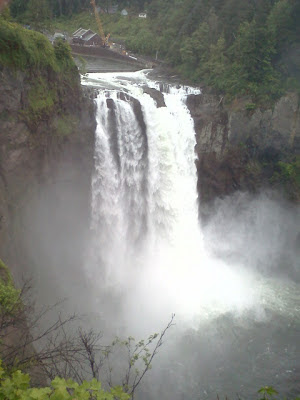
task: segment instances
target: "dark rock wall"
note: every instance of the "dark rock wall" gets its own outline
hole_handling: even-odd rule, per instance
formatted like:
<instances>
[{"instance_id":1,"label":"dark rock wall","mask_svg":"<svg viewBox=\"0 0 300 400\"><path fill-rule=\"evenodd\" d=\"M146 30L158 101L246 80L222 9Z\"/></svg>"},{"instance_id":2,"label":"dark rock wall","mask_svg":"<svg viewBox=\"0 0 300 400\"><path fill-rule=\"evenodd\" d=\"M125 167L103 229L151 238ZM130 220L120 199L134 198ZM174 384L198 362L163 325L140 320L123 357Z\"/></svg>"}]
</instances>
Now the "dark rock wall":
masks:
<instances>
[{"instance_id":1,"label":"dark rock wall","mask_svg":"<svg viewBox=\"0 0 300 400\"><path fill-rule=\"evenodd\" d=\"M30 89L35 85L35 77L29 73L13 72L1 69L0 74L0 257L10 266L15 277L20 278L23 272L32 271L33 265L38 269L38 263L43 261L49 269L52 263L61 263L67 258L65 253L77 247L76 260L80 259L81 241L88 228L91 176L93 168L93 159L95 120L93 101L83 94L78 77L71 89L68 82L59 82L59 95L50 115L41 116L33 128L23 117ZM49 88L58 82L52 82L50 76L44 76L48 81ZM37 250L40 244L44 249Z\"/></svg>"},{"instance_id":2,"label":"dark rock wall","mask_svg":"<svg viewBox=\"0 0 300 400\"><path fill-rule=\"evenodd\" d=\"M59 271L61 264L68 264L68 271L82 266L84 242L88 234L91 174L93 169L93 156L95 121L94 105L88 94L84 97L78 77L74 76L75 83L71 88L68 82L59 82L58 98L50 114L40 118L33 126L22 118L28 104L29 93L35 82L35 77L28 73L0 70L0 256L7 264L19 271L32 270L32 264L37 271L43 265L46 277L52 277L49 271ZM271 185L276 161L290 162L300 149L299 97L292 92L280 99L272 109L246 110L247 101L239 101L227 106L222 97L209 94L189 97L187 103L195 123L197 146L198 189L202 206L208 204L217 197L221 197L237 190L257 191L260 187ZM43 79L48 81L50 89L53 77L46 74ZM299 200L299 193L293 193L294 199Z\"/></svg>"},{"instance_id":3,"label":"dark rock wall","mask_svg":"<svg viewBox=\"0 0 300 400\"><path fill-rule=\"evenodd\" d=\"M245 190L254 192L262 186L271 186L275 166L278 161L290 162L300 151L300 127L299 100L297 94L291 93L283 97L275 104L273 109L265 109L247 110L246 102L241 100L226 107L221 96L206 94L197 96L193 95L189 96L187 103L195 123L197 144L196 151L198 157L197 166L199 176L198 183L198 190L202 204L207 204L217 197L221 197L237 190ZM299 201L299 194L293 186L290 194L293 200Z\"/></svg>"}]
</instances>

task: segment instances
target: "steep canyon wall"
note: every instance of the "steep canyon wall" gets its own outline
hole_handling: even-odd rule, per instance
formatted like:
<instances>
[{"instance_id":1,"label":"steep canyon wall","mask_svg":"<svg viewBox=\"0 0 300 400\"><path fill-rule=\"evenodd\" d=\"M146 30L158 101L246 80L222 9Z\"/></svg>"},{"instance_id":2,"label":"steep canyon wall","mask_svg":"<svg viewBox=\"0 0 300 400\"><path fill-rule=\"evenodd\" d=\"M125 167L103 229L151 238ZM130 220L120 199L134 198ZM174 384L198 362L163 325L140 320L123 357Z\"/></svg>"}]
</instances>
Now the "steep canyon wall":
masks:
<instances>
[{"instance_id":1,"label":"steep canyon wall","mask_svg":"<svg viewBox=\"0 0 300 400\"><path fill-rule=\"evenodd\" d=\"M274 105L273 109L247 109L247 102L240 101L226 106L221 96L206 94L196 96L192 95L188 97L188 106L195 123L197 141L196 152L198 157L197 166L199 176L198 183L198 189L202 204L207 204L217 197L230 194L237 190L250 191L254 192L263 187L272 187L282 192L284 196L298 202L300 198L299 187L299 166L300 138L299 96L295 93L289 93L283 97Z\"/></svg>"},{"instance_id":2,"label":"steep canyon wall","mask_svg":"<svg viewBox=\"0 0 300 400\"><path fill-rule=\"evenodd\" d=\"M90 195L90 180L93 168L95 113L92 92L83 94L77 71L74 71L73 86L68 82L53 82L53 78L49 72L38 78L27 72L12 72L4 68L0 72L0 257L17 271L26 271L33 264L39 269L42 263L47 277L51 278L49 271L54 270L64 261L80 268L83 255L84 241L88 231ZM198 190L201 200L201 213L205 216L206 208L215 198L230 194L237 190L256 192L262 187L274 187L292 200L298 202L300 197L295 171L300 148L299 98L296 93L290 93L280 99L272 109L247 109L247 103L240 101L226 106L221 96L209 94L188 96L187 104L195 123L198 178ZM37 83L41 84L43 90L50 91L53 86L58 86L58 95L48 114L39 112L39 108L33 108L34 113L28 113L33 94L37 96L37 100L47 102L47 97L41 97ZM294 175L288 177L289 165Z\"/></svg>"},{"instance_id":3,"label":"steep canyon wall","mask_svg":"<svg viewBox=\"0 0 300 400\"><path fill-rule=\"evenodd\" d=\"M83 94L77 70L75 68L69 81L56 82L50 71L45 71L39 76L26 72L12 72L4 67L0 72L0 256L11 268L15 277L19 281L23 272L32 271L32 264L36 264L36 268L51 269L53 263L63 262L63 256L66 251L72 252L77 245L76 256L70 258L74 261L80 259L82 238L88 224L90 187L90 179L93 167L93 156L95 121L93 101Z\"/></svg>"}]
</instances>

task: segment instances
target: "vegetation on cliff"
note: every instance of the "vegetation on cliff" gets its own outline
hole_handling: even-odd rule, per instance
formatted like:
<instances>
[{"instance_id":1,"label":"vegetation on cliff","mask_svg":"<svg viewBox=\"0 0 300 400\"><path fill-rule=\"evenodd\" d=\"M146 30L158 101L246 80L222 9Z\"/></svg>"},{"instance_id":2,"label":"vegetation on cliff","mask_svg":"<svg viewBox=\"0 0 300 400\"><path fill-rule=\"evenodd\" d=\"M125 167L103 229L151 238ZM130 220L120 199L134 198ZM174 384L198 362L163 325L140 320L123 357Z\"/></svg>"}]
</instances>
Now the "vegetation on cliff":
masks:
<instances>
[{"instance_id":1,"label":"vegetation on cliff","mask_svg":"<svg viewBox=\"0 0 300 400\"><path fill-rule=\"evenodd\" d=\"M231 97L238 95L248 95L261 104L270 103L282 95L286 90L293 89L300 90L299 81L300 74L299 63L300 28L298 23L300 15L300 6L298 0L262 0L256 1L224 0L152 0L147 3L143 0L129 1L120 0L110 1L98 0L98 5L105 11L111 4L119 4L119 11L125 6L130 10L129 17L125 18L118 14L111 15L102 14L104 29L115 37L124 40L127 47L133 51L158 57L167 61L184 76L196 83L206 84ZM72 30L82 26L84 21L88 23L85 27L96 28L89 2L82 0L66 2L43 0L39 7L46 23L55 17L61 17L59 27ZM16 18L34 22L37 8L32 12L32 4L36 0L29 0L20 7L20 0L13 0L11 4L12 15ZM136 14L145 8L148 12L147 19L139 19ZM87 13L77 14L83 11ZM44 12L45 6L48 11Z\"/></svg>"},{"instance_id":2,"label":"vegetation on cliff","mask_svg":"<svg viewBox=\"0 0 300 400\"><path fill-rule=\"evenodd\" d=\"M275 165L273 165L273 174L270 179L270 183L274 186L283 185L287 195L290 200L299 202L300 198L300 156L298 155L293 157L287 162L281 161L275 162Z\"/></svg>"},{"instance_id":3,"label":"vegetation on cliff","mask_svg":"<svg viewBox=\"0 0 300 400\"><path fill-rule=\"evenodd\" d=\"M26 70L33 69L34 72L45 69L53 70L56 73L66 73L68 69L73 69L75 65L71 56L70 48L64 42L58 42L53 46L43 34L23 28L21 25L6 20L0 16L1 21L0 26L0 66L12 68L16 70Z\"/></svg>"},{"instance_id":4,"label":"vegetation on cliff","mask_svg":"<svg viewBox=\"0 0 300 400\"><path fill-rule=\"evenodd\" d=\"M22 323L31 321L23 313L27 311L22 299L22 291L15 289L12 279L5 264L0 260L0 400L90 400L128 400L134 398L135 391L146 373L150 370L152 362L159 348L162 344L166 333L173 323L173 316L168 324L160 334L150 335L148 339L137 342L131 337L123 341L117 338L110 346L99 346L98 341L101 336L81 331L80 342L74 341L67 336L64 327L64 321L59 321L45 330L45 334L33 337L27 333ZM110 356L115 349L119 353L125 350L126 361L121 385L113 385L112 380L113 365L110 360ZM52 380L49 386L32 384L30 374L23 372L27 370L31 371L35 367L44 372ZM40 352L28 352L27 346L49 336L52 348L41 348ZM11 337L12 331L20 327L20 321L22 326L22 341L24 336L30 337L30 341L23 343L8 343L12 340L7 341L8 336ZM270 400L278 395L277 391L271 386L264 386L258 392L260 400ZM105 390L99 380L100 372L103 379L104 363L108 359L109 375L107 386ZM56 343L59 333L63 333L60 343ZM92 380L87 380L89 375ZM60 377L56 375L60 371ZM54 337L50 337L54 332Z\"/></svg>"},{"instance_id":5,"label":"vegetation on cliff","mask_svg":"<svg viewBox=\"0 0 300 400\"><path fill-rule=\"evenodd\" d=\"M0 258L0 327L2 327L2 323L5 316L11 317L15 315L17 311L21 308L20 294L20 290L16 289L13 282L11 275L8 269ZM0 331L0 345L2 336Z\"/></svg>"},{"instance_id":6,"label":"vegetation on cliff","mask_svg":"<svg viewBox=\"0 0 300 400\"><path fill-rule=\"evenodd\" d=\"M0 400L46 400L48 399L57 400L128 400L134 397L125 392L121 386L117 386L108 390L103 390L101 383L95 379L88 381L84 381L81 385L70 379L67 380L57 377L52 381L50 386L39 388L30 386L30 376L23 373L19 370L9 373L1 366L1 359L0 362ZM278 393L272 386L265 386L258 390L259 400L271 400L276 398Z\"/></svg>"},{"instance_id":7,"label":"vegetation on cliff","mask_svg":"<svg viewBox=\"0 0 300 400\"><path fill-rule=\"evenodd\" d=\"M75 399L80 400L129 400L131 396L124 392L122 386L114 387L107 391L103 389L101 383L95 379L88 381L84 381L81 385L70 379L67 380L57 377L52 381L50 386L44 387L30 387L30 375L22 373L19 369L11 373L10 373L1 366L1 359L0 362L0 400L44 400L48 399L57 400L71 400Z\"/></svg>"},{"instance_id":8,"label":"vegetation on cliff","mask_svg":"<svg viewBox=\"0 0 300 400\"><path fill-rule=\"evenodd\" d=\"M19 114L19 118L25 121L33 131L40 122L49 119L56 109L60 109L60 103L62 99L61 93L66 90L75 95L78 91L80 86L78 71L76 66L72 58L70 48L68 44L60 40L56 41L53 46L48 39L42 34L38 32L29 30L0 16L0 69L6 69L15 74L21 71L26 75L27 88L23 102L23 107Z\"/></svg>"},{"instance_id":9,"label":"vegetation on cliff","mask_svg":"<svg viewBox=\"0 0 300 400\"><path fill-rule=\"evenodd\" d=\"M152 363L162 344L168 330L173 324L174 315L160 334L156 333L151 335L145 340L136 341L132 336L124 339L117 338L110 344L106 345L102 344L102 334L92 331L86 331L81 328L75 334L70 324L79 318L73 315L64 319L59 316L57 321L49 323L47 327L41 328L41 321L53 307L48 307L38 311L32 306L30 298L32 294L27 282L20 291L15 288L12 278L6 265L0 259L0 400L17 400L72 399L85 400L89 399L106 400L120 399L127 400L134 397L134 393L146 374L152 368ZM36 383L44 385L47 379L51 380L51 385L43 388L35 388L30 385L30 377L26 372L37 375ZM99 381L101 377L109 390L103 390ZM112 373L117 370L116 378ZM122 366L119 371L118 362ZM92 379L89 383L86 379ZM119 384L115 384L115 379Z\"/></svg>"},{"instance_id":10,"label":"vegetation on cliff","mask_svg":"<svg viewBox=\"0 0 300 400\"><path fill-rule=\"evenodd\" d=\"M46 329L44 334L31 337L25 326L31 320L24 316L28 311L22 300L22 291L15 289L12 279L5 264L0 260L0 400L97 400L126 400L133 399L137 388L145 375L151 368L152 362L163 342L166 332L173 324L174 314L163 331L159 334L150 335L148 339L137 342L131 336L123 341L118 338L109 346L99 346L98 341L101 336L93 333L80 331L80 341L75 341L66 335L65 328L65 322L60 320ZM113 365L109 359L115 349L119 353L125 350L125 357L126 363L122 366L124 375L121 381L121 385L113 385L112 380ZM43 372L52 381L48 386L39 381L35 384L31 384L31 371L35 368ZM270 400L279 393L271 387L267 385L258 391L260 400ZM51 347L41 348L40 352L29 352L27 347L33 343L37 343L41 339L50 339ZM11 343L12 332L20 327L20 322L23 330L20 338L22 342L24 337L30 337L29 342L19 343ZM108 363L108 381L105 389L99 380L100 373L105 377L105 359ZM59 337L62 342L56 342ZM120 355L114 363L118 362ZM91 380L87 380L89 375Z\"/></svg>"}]
</instances>

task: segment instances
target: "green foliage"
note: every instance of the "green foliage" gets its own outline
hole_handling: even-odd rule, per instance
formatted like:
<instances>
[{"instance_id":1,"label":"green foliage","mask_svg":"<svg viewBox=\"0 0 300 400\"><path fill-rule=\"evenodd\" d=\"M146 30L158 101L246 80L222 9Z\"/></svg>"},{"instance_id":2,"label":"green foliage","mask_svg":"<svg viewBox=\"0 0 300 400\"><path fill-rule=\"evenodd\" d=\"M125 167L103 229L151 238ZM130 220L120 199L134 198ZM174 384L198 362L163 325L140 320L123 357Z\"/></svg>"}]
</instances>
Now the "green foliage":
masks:
<instances>
[{"instance_id":1,"label":"green foliage","mask_svg":"<svg viewBox=\"0 0 300 400\"><path fill-rule=\"evenodd\" d=\"M131 4L130 15L127 19L117 15L100 14L106 34L110 33L117 40L123 40L128 48L136 52L151 55L158 53L159 59L163 58L173 65L181 74L196 83L206 83L218 91L225 92L232 100L235 96L247 95L259 106L269 106L290 87L294 88L292 82L298 82L296 57L292 67L286 53L290 47L296 50L299 43L299 7L294 0L260 1L256 3L237 0L207 0L201 2L197 0L152 0L147 4L148 17L144 20L138 18L134 13L141 7L142 3ZM89 10L69 18L63 17L55 22L56 27L71 32L82 26L97 30L95 21ZM119 10L125 3L119 0ZM105 8L104 1L100 5ZM290 77L291 71L296 73Z\"/></svg>"},{"instance_id":2,"label":"green foliage","mask_svg":"<svg viewBox=\"0 0 300 400\"><path fill-rule=\"evenodd\" d=\"M4 315L7 316L13 315L22 305L20 298L20 291L15 288L13 282L11 275L8 269L0 258L0 321Z\"/></svg>"},{"instance_id":3,"label":"green foliage","mask_svg":"<svg viewBox=\"0 0 300 400\"><path fill-rule=\"evenodd\" d=\"M28 92L28 98L24 100L24 109L20 112L20 116L30 127L35 127L40 121L48 119L59 101L60 96L59 92L62 85L67 85L70 90L79 84L79 79L76 66L72 58L70 46L61 40L57 40L53 46L45 36L39 33L22 28L19 24L9 22L0 18L0 66L8 67L12 70L27 70L29 76L34 77L33 82Z\"/></svg>"},{"instance_id":4,"label":"green foliage","mask_svg":"<svg viewBox=\"0 0 300 400\"><path fill-rule=\"evenodd\" d=\"M50 69L57 73L66 73L66 68L76 68L72 59L71 52L69 45L61 41L57 41L53 47L49 41L44 35L34 31L27 30L18 24L9 22L0 18L0 65L23 70L27 69L42 70Z\"/></svg>"},{"instance_id":5,"label":"green foliage","mask_svg":"<svg viewBox=\"0 0 300 400\"><path fill-rule=\"evenodd\" d=\"M204 21L193 34L190 38L186 38L182 43L182 47L180 48L181 60L183 66L186 71L190 70L194 70L193 78L203 78L203 69L204 69L203 65L209 57L210 41L209 29L209 25Z\"/></svg>"},{"instance_id":6,"label":"green foliage","mask_svg":"<svg viewBox=\"0 0 300 400\"><path fill-rule=\"evenodd\" d=\"M11 0L10 5L10 10L12 17L16 18L21 15L26 11L28 0Z\"/></svg>"},{"instance_id":7,"label":"green foliage","mask_svg":"<svg viewBox=\"0 0 300 400\"><path fill-rule=\"evenodd\" d=\"M42 68L50 68L54 70L58 70L58 66L56 61L55 54L51 45L47 38L42 34L25 29L18 24L9 22L0 18L0 65L6 66L12 68L24 70L28 68L33 68L37 69Z\"/></svg>"},{"instance_id":8,"label":"green foliage","mask_svg":"<svg viewBox=\"0 0 300 400\"><path fill-rule=\"evenodd\" d=\"M261 174L262 170L262 166L258 160L249 160L247 164L246 165L246 170L247 174L255 178L256 177L257 177Z\"/></svg>"},{"instance_id":9,"label":"green foliage","mask_svg":"<svg viewBox=\"0 0 300 400\"><path fill-rule=\"evenodd\" d=\"M113 39L122 40L128 49L135 52L153 56L157 53L159 58L167 61L185 77L198 84L206 84L221 92L226 93L229 99L239 96L249 95L258 106L269 106L288 89L299 90L300 72L297 50L300 43L300 3L294 0L262 0L255 2L235 0L183 0L151 0L147 3L142 0L115 0L120 10L126 6L129 12L129 18L124 18L119 14L111 15L101 14L102 23L106 34L111 33ZM50 18L54 16L59 17L51 21L53 29L59 29L71 33L80 27L89 28L97 32L97 25L88 0L66 2L55 0L44 0L40 3L47 2L50 9ZM31 14L34 20L34 10L30 11L30 3L38 0L27 0L25 10L18 0L12 0L11 8L13 16ZM147 6L148 19L137 18L137 12ZM107 1L98 0L97 4L103 9L107 9Z\"/></svg>"},{"instance_id":10,"label":"green foliage","mask_svg":"<svg viewBox=\"0 0 300 400\"><path fill-rule=\"evenodd\" d=\"M259 400L269 400L274 397L273 396L278 394L278 392L271 386L265 386L258 390L258 393L262 395L262 398Z\"/></svg>"},{"instance_id":11,"label":"green foliage","mask_svg":"<svg viewBox=\"0 0 300 400\"><path fill-rule=\"evenodd\" d=\"M256 109L257 107L258 106L254 103L248 103L245 105L245 109L248 111L252 111Z\"/></svg>"},{"instance_id":12,"label":"green foliage","mask_svg":"<svg viewBox=\"0 0 300 400\"><path fill-rule=\"evenodd\" d=\"M87 71L86 66L87 66L87 62L82 56L78 55L76 56L79 64L79 71L81 75L85 75Z\"/></svg>"},{"instance_id":13,"label":"green foliage","mask_svg":"<svg viewBox=\"0 0 300 400\"><path fill-rule=\"evenodd\" d=\"M57 91L55 87L50 88L48 83L45 79L41 77L37 77L33 85L30 89L28 93L28 105L25 109L20 112L20 116L30 125L37 125L40 121L45 120L50 117L50 116L53 111L55 104L57 100Z\"/></svg>"},{"instance_id":14,"label":"green foliage","mask_svg":"<svg viewBox=\"0 0 300 400\"><path fill-rule=\"evenodd\" d=\"M56 121L55 125L56 135L62 137L64 137L70 135L74 129L78 126L78 119L76 116L68 115L63 115Z\"/></svg>"},{"instance_id":15,"label":"green foliage","mask_svg":"<svg viewBox=\"0 0 300 400\"><path fill-rule=\"evenodd\" d=\"M101 383L95 379L88 381L84 381L80 384L71 379L64 379L57 377L52 380L51 384L47 387L39 388L30 386L30 376L18 370L11 373L4 369L0 361L0 400L128 400L132 397L120 386L116 386L107 391L103 389ZM279 393L271 386L265 386L257 391L260 396L259 400L271 400Z\"/></svg>"},{"instance_id":16,"label":"green foliage","mask_svg":"<svg viewBox=\"0 0 300 400\"><path fill-rule=\"evenodd\" d=\"M300 156L296 156L293 161L288 163L281 161L277 162L274 168L274 172L270 180L273 185L279 184L284 186L289 197L293 200L299 200L300 196Z\"/></svg>"},{"instance_id":17,"label":"green foliage","mask_svg":"<svg viewBox=\"0 0 300 400\"><path fill-rule=\"evenodd\" d=\"M97 32L97 25L95 20L94 15L89 12L82 12L72 16L72 18L64 16L56 19L51 22L51 28L53 32L56 30L67 32L70 34L76 30L81 27L83 28L87 27L96 32ZM105 28L105 24L103 22L105 32L106 32Z\"/></svg>"},{"instance_id":18,"label":"green foliage","mask_svg":"<svg viewBox=\"0 0 300 400\"><path fill-rule=\"evenodd\" d=\"M29 0L27 7L26 16L31 25L36 29L39 30L44 27L48 25L51 13L50 8L49 2L46 0Z\"/></svg>"},{"instance_id":19,"label":"green foliage","mask_svg":"<svg viewBox=\"0 0 300 400\"><path fill-rule=\"evenodd\" d=\"M175 314L173 314L168 324L160 334L155 333L151 335L145 340L136 341L133 337L129 337L125 340L120 340L118 337L114 340L107 354L108 362L110 358L112 350L117 348L119 355L124 349L127 358L129 361L129 365L122 380L122 384L126 392L133 396L136 389L142 380L144 376L152 367L153 360L163 342L163 339L167 331L173 324Z\"/></svg>"},{"instance_id":20,"label":"green foliage","mask_svg":"<svg viewBox=\"0 0 300 400\"><path fill-rule=\"evenodd\" d=\"M101 14L101 19L105 33L106 34L110 33L113 39L125 41L126 47L137 53L154 55L158 47L157 37L151 28L151 25L147 19L131 18L125 18L120 15L109 15ZM87 27L97 32L98 28L94 16L89 12L82 12L70 18L62 17L52 22L52 30L56 29L65 31L71 34L77 29L81 27Z\"/></svg>"},{"instance_id":21,"label":"green foliage","mask_svg":"<svg viewBox=\"0 0 300 400\"><path fill-rule=\"evenodd\" d=\"M251 95L257 101L261 102L268 101L269 98L278 98L282 93L280 82L279 75L272 65L272 57L276 54L274 37L270 31L264 27L259 26L255 20L250 23L246 22L241 25L236 40L228 50L233 63L227 71L226 77L230 83L230 87L226 87L226 91L233 95L237 93L242 94Z\"/></svg>"},{"instance_id":22,"label":"green foliage","mask_svg":"<svg viewBox=\"0 0 300 400\"><path fill-rule=\"evenodd\" d=\"M292 13L292 9L291 5L288 0L278 0L274 5L267 19L267 25L269 30L275 38L276 42L276 46L278 50L282 50L280 49L289 42L293 40L293 28Z\"/></svg>"},{"instance_id":23,"label":"green foliage","mask_svg":"<svg viewBox=\"0 0 300 400\"><path fill-rule=\"evenodd\" d=\"M0 400L45 400L49 399L54 400L123 400L129 400L130 396L124 392L122 387L118 386L112 388L108 391L104 390L100 382L95 379L88 381L84 381L81 385L70 379L67 380L57 377L52 381L50 387L38 388L34 388L30 387L30 378L28 374L25 374L18 370L10 374L3 368L0 360Z\"/></svg>"},{"instance_id":24,"label":"green foliage","mask_svg":"<svg viewBox=\"0 0 300 400\"><path fill-rule=\"evenodd\" d=\"M155 38L152 32L149 30L144 29L138 34L140 35L134 35L128 39L126 41L126 45L135 52L145 54L154 55L156 50L155 42Z\"/></svg>"},{"instance_id":25,"label":"green foliage","mask_svg":"<svg viewBox=\"0 0 300 400\"><path fill-rule=\"evenodd\" d=\"M69 44L61 39L57 39L54 44L54 51L56 59L56 60L60 68L61 69L70 68L74 67L74 62L72 58L71 51Z\"/></svg>"},{"instance_id":26,"label":"green foliage","mask_svg":"<svg viewBox=\"0 0 300 400\"><path fill-rule=\"evenodd\" d=\"M11 17L10 10L8 6L4 6L1 12L1 17L2 19L7 21L11 20Z\"/></svg>"},{"instance_id":27,"label":"green foliage","mask_svg":"<svg viewBox=\"0 0 300 400\"><path fill-rule=\"evenodd\" d=\"M18 290L15 289L13 285L9 283L5 283L2 281L0 281L0 314L9 314L13 313L20 298L20 294Z\"/></svg>"},{"instance_id":28,"label":"green foliage","mask_svg":"<svg viewBox=\"0 0 300 400\"><path fill-rule=\"evenodd\" d=\"M286 182L294 182L300 186L300 157L298 156L297 156L295 161L291 163L287 163L280 161L279 161L277 165L278 165L282 179Z\"/></svg>"},{"instance_id":29,"label":"green foliage","mask_svg":"<svg viewBox=\"0 0 300 400\"><path fill-rule=\"evenodd\" d=\"M206 62L203 63L202 70L202 75L210 85L221 91L225 91L227 89L225 83L226 83L224 78L227 72L228 68L228 59L225 52L225 39L221 35L216 44L211 44L209 48L209 53Z\"/></svg>"}]
</instances>

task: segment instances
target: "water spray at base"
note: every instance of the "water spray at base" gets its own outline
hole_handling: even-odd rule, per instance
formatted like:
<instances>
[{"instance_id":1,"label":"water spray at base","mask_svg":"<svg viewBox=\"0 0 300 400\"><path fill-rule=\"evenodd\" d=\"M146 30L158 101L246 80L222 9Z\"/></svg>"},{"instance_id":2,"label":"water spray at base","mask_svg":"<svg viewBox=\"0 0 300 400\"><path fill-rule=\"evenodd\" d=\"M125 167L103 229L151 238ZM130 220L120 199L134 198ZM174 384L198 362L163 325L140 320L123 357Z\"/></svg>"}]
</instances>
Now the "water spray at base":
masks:
<instances>
[{"instance_id":1,"label":"water spray at base","mask_svg":"<svg viewBox=\"0 0 300 400\"><path fill-rule=\"evenodd\" d=\"M200 92L190 87L165 87L164 100L166 107L157 107L156 101L143 90L144 85L158 90L160 85L147 79L145 72L121 74L91 74L86 83L112 88L101 89L97 98L97 122L95 160L95 171L92 184L92 221L93 239L87 264L87 272L92 278L95 290L105 287L119 295L122 314L129 326L137 319L149 320L149 328L157 321L167 320L170 314L174 312L180 320L191 321L232 311L236 316L253 308L258 317L264 315L261 303L262 282L256 273L246 268L238 262L229 264L214 256L205 246L197 214L197 204L195 156L195 134L193 121L185 104L186 95Z\"/></svg>"}]
</instances>

